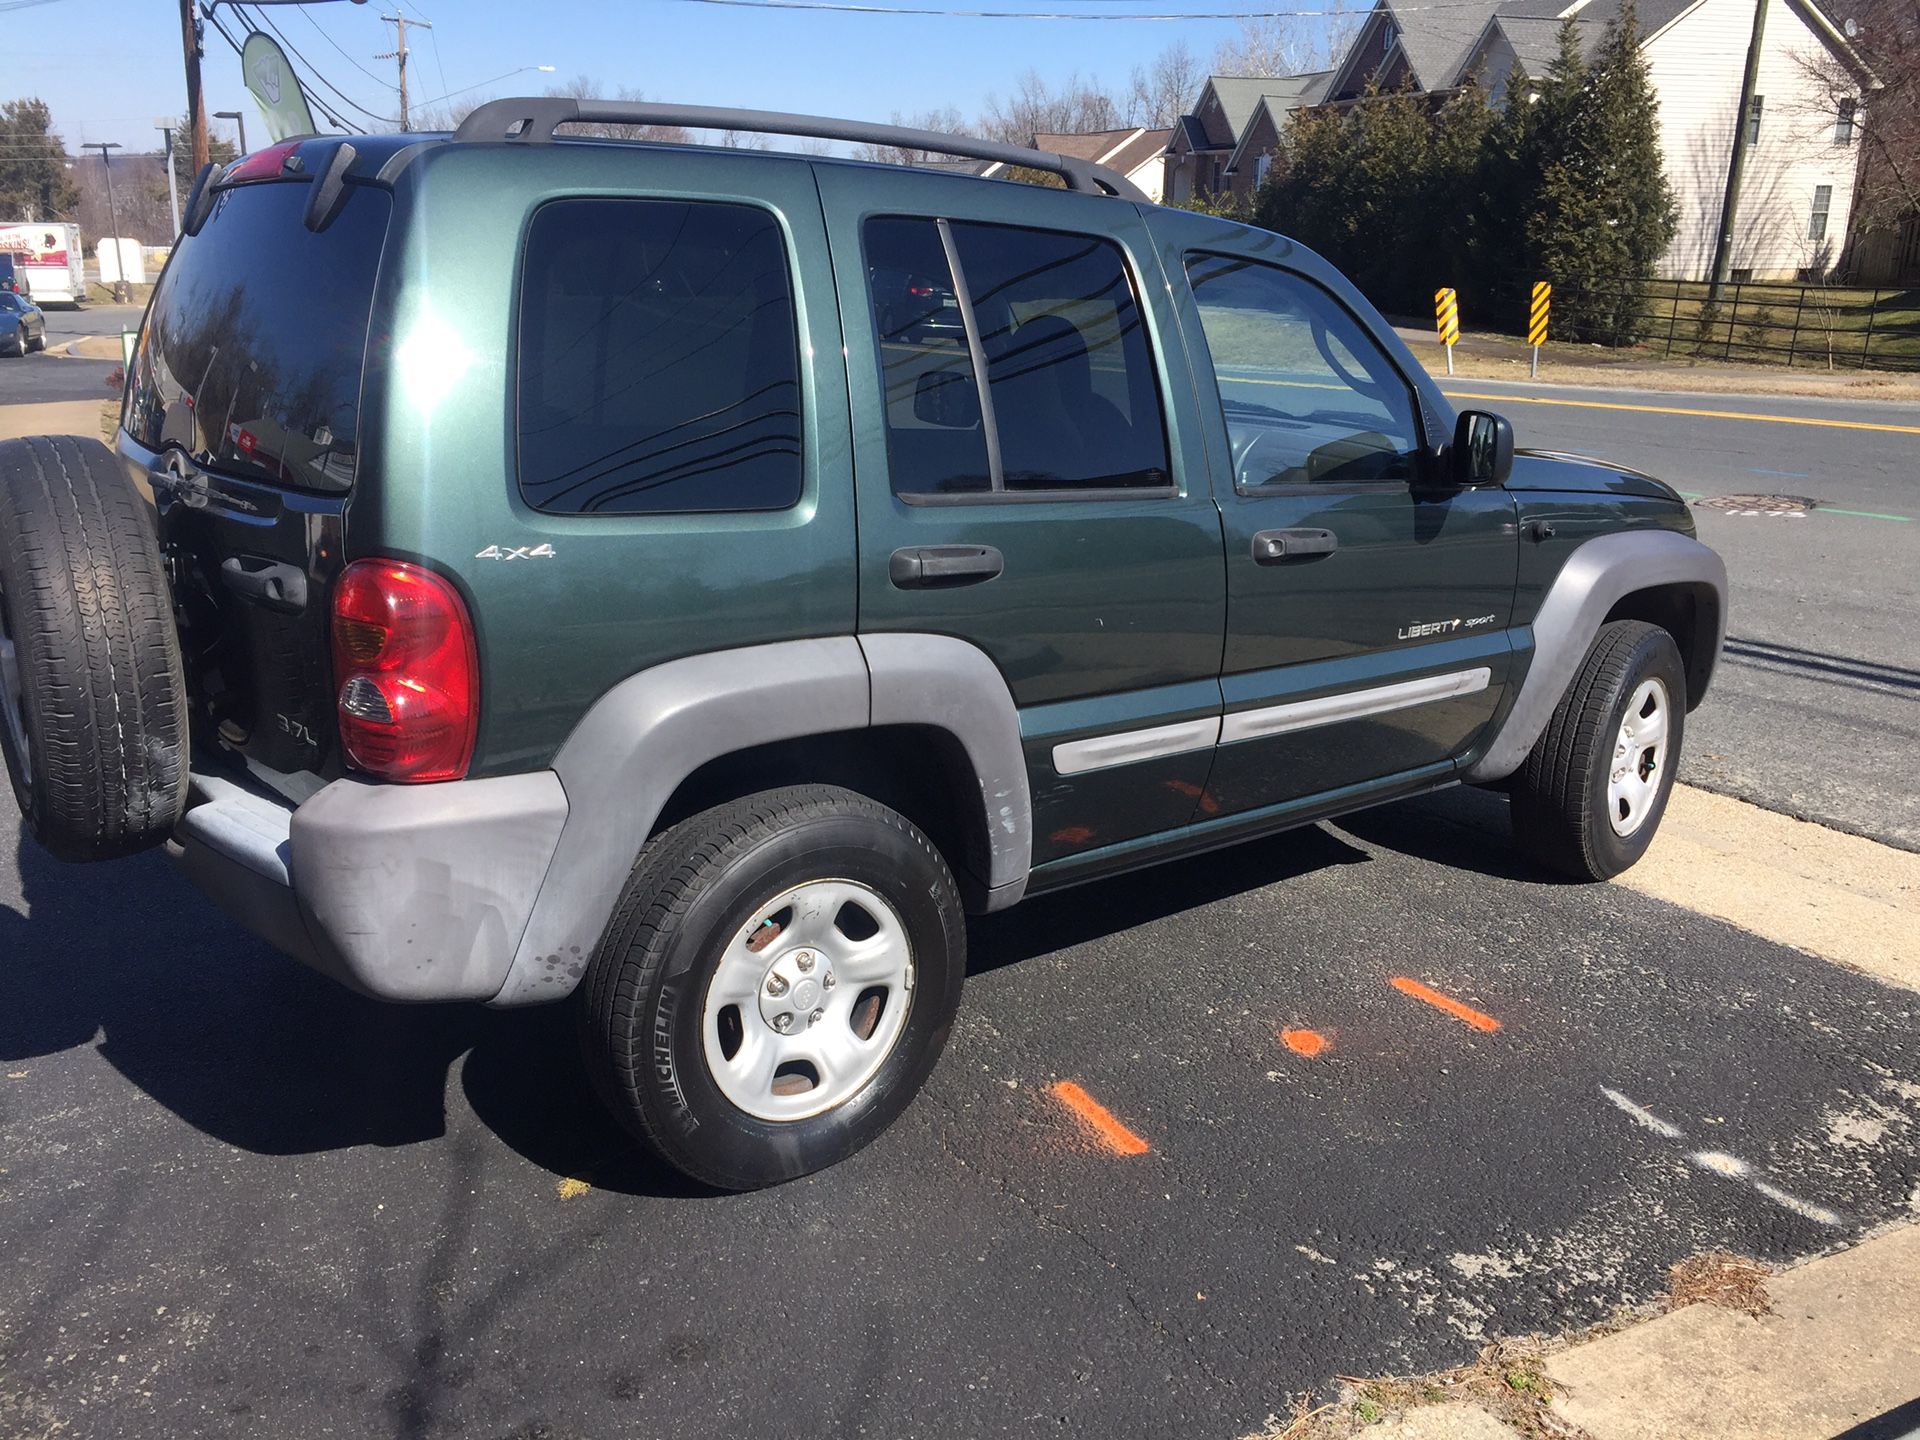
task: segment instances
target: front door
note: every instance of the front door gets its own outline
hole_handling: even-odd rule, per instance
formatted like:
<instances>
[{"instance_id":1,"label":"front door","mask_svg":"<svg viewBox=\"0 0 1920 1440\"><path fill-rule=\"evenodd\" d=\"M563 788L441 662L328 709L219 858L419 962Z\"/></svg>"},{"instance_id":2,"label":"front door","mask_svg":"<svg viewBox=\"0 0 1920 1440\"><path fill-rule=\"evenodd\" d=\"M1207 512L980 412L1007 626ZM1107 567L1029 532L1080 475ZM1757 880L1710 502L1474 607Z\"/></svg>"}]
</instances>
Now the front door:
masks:
<instances>
[{"instance_id":1,"label":"front door","mask_svg":"<svg viewBox=\"0 0 1920 1440\"><path fill-rule=\"evenodd\" d=\"M1203 404L1215 425L1210 446L1225 535L1229 622L1222 677L1225 714L1207 800L1224 815L1364 786L1396 775L1441 774L1490 720L1507 682L1518 547L1514 505L1505 490L1443 486L1416 392L1402 369L1330 283L1282 239L1245 241L1168 216L1166 239L1191 234L1200 243L1170 244L1164 258L1189 317Z\"/></svg>"},{"instance_id":2,"label":"front door","mask_svg":"<svg viewBox=\"0 0 1920 1440\"><path fill-rule=\"evenodd\" d=\"M1226 616L1220 533L1192 402L1174 403L1185 368L1177 322L1139 213L1120 201L1020 185L977 185L934 175L818 166L848 347L859 525L861 631L933 632L972 641L994 661L1018 706L1032 794L1035 865L1183 825L1193 814L1210 766L1220 710L1218 671Z\"/></svg>"}]
</instances>

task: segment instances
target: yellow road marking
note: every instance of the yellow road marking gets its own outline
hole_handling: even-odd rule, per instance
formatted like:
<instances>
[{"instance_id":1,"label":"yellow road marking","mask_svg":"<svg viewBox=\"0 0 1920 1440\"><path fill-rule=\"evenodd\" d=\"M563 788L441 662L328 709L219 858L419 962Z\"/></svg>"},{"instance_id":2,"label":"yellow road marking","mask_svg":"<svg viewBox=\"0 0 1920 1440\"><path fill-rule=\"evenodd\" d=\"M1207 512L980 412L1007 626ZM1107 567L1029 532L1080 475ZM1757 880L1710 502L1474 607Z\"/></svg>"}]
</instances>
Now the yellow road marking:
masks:
<instances>
[{"instance_id":1,"label":"yellow road marking","mask_svg":"<svg viewBox=\"0 0 1920 1440\"><path fill-rule=\"evenodd\" d=\"M1620 411L1804 425L1906 434L1920 434L1920 427L1862 421L1645 405L1495 393L1442 391L1448 398L1550 405Z\"/></svg>"},{"instance_id":2,"label":"yellow road marking","mask_svg":"<svg viewBox=\"0 0 1920 1440\"><path fill-rule=\"evenodd\" d=\"M561 1180L556 1188L559 1198L567 1201L588 1194L592 1187L587 1181L577 1178L569 1177Z\"/></svg>"}]
</instances>

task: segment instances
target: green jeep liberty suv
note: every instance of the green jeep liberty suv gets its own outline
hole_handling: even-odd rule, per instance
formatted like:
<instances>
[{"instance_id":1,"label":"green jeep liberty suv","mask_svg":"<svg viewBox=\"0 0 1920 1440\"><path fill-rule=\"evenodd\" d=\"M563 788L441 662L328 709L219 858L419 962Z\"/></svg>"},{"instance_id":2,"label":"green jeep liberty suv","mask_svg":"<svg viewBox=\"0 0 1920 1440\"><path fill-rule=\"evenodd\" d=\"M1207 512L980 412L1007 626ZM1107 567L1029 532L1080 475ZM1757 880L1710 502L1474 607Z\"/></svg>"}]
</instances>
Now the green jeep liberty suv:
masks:
<instances>
[{"instance_id":1,"label":"green jeep liberty suv","mask_svg":"<svg viewBox=\"0 0 1920 1440\"><path fill-rule=\"evenodd\" d=\"M1604 879L1637 860L1661 819L1689 710L1704 696L1725 633L1725 574L1672 489L1640 473L1562 455L1516 452L1505 420L1452 408L1386 323L1329 264L1278 234L1149 204L1120 177L1078 160L954 137L765 113L532 98L488 103L451 134L291 140L202 177L142 327L114 453L95 441L49 436L0 447L0 736L27 825L52 852L84 861L164 844L191 878L273 945L374 997L516 1006L576 997L587 1062L610 1109L672 1164L715 1187L756 1187L827 1166L869 1141L906 1107L943 1049L965 974L967 912L1459 782L1504 786L1526 850L1563 873ZM752 129L912 144L1052 172L1059 188L797 155L554 137L576 120Z\"/></svg>"}]
</instances>

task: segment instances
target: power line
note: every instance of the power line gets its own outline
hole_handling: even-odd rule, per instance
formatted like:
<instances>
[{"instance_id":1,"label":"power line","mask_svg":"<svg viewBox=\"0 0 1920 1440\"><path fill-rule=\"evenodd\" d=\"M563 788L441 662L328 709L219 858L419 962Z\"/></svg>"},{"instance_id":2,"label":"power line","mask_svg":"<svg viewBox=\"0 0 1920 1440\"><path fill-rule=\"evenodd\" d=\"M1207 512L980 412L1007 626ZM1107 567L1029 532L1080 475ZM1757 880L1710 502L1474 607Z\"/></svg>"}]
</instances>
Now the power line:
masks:
<instances>
[{"instance_id":1,"label":"power line","mask_svg":"<svg viewBox=\"0 0 1920 1440\"><path fill-rule=\"evenodd\" d=\"M1349 19L1360 13L1354 9L1312 9L1195 11L1164 13L1119 12L1109 13L980 10L836 3L832 0L676 0L676 3L693 3L768 10L824 11L857 14L1005 19L1016 20L1123 21L1127 22L1297 18ZM1485 11L1483 0L1441 0L1437 3L1394 6L1396 13L1468 9Z\"/></svg>"},{"instance_id":2,"label":"power line","mask_svg":"<svg viewBox=\"0 0 1920 1440\"><path fill-rule=\"evenodd\" d=\"M382 116L357 103L339 87L325 77L313 63L292 43L272 20L254 7L254 13L250 18L242 6L235 2L234 8L257 29L266 28L282 41L318 83L325 86L344 104L373 120L386 126L398 123L391 117ZM320 107L325 112L325 104Z\"/></svg>"},{"instance_id":3,"label":"power line","mask_svg":"<svg viewBox=\"0 0 1920 1440\"><path fill-rule=\"evenodd\" d=\"M363 65L349 52L322 26L305 5L298 5L297 10L330 45L355 68L386 89L393 89L392 85Z\"/></svg>"}]
</instances>

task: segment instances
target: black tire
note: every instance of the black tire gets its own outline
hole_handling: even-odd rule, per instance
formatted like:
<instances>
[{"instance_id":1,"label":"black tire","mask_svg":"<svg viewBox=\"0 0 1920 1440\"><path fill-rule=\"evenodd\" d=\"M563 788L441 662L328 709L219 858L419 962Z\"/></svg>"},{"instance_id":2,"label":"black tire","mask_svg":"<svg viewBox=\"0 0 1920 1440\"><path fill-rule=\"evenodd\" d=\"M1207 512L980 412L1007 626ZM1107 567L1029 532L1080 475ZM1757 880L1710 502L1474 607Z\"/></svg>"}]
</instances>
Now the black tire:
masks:
<instances>
[{"instance_id":1,"label":"black tire","mask_svg":"<svg viewBox=\"0 0 1920 1440\"><path fill-rule=\"evenodd\" d=\"M43 329L33 342L31 348L34 352L44 352L46 345L46 336Z\"/></svg>"},{"instance_id":2,"label":"black tire","mask_svg":"<svg viewBox=\"0 0 1920 1440\"><path fill-rule=\"evenodd\" d=\"M1671 791L1683 741L1687 699L1685 666L1677 646L1666 630L1638 621L1616 621L1603 626L1549 723L1510 785L1513 828L1520 848L1546 867L1579 880L1605 881L1631 867L1646 850L1658 828ZM1647 680L1659 680L1667 694L1667 733L1652 796L1631 834L1619 834L1610 815L1609 784L1616 744L1630 699Z\"/></svg>"},{"instance_id":3,"label":"black tire","mask_svg":"<svg viewBox=\"0 0 1920 1440\"><path fill-rule=\"evenodd\" d=\"M795 1178L832 1165L868 1144L906 1108L939 1058L957 1010L965 968L965 923L958 892L946 864L926 836L901 815L865 797L833 786L807 785L763 792L695 815L656 837L643 851L577 995L585 1061L599 1095L624 1127L682 1173L716 1189L747 1190ZM865 884L893 908L911 944L914 972L904 1029L865 1087L820 1115L788 1121L763 1120L732 1104L713 1077L703 1050L706 996L724 950L759 911L792 887L828 878Z\"/></svg>"},{"instance_id":4,"label":"black tire","mask_svg":"<svg viewBox=\"0 0 1920 1440\"><path fill-rule=\"evenodd\" d=\"M148 510L112 454L98 440L58 435L0 442L0 635L11 641L17 680L0 684L0 741L16 799L35 839L61 859L102 861L163 842L185 806L189 773L184 675L168 587Z\"/></svg>"}]
</instances>

